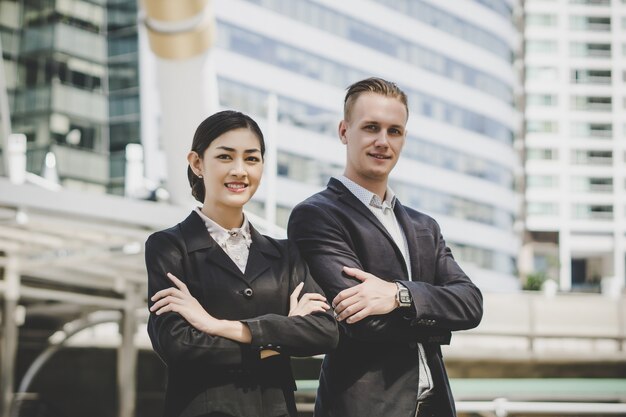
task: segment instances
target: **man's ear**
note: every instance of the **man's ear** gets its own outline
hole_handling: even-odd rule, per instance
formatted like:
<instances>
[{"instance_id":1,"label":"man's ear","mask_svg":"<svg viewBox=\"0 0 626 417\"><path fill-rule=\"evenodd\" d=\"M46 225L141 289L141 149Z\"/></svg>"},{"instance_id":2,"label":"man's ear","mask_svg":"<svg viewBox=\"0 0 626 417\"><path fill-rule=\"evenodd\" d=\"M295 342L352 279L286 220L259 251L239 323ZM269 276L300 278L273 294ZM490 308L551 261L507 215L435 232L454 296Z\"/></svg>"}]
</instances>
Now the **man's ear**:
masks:
<instances>
[{"instance_id":1,"label":"man's ear","mask_svg":"<svg viewBox=\"0 0 626 417\"><path fill-rule=\"evenodd\" d=\"M346 129L347 131L347 123L344 119L339 123L338 130L338 134L341 141L344 145L347 144Z\"/></svg>"},{"instance_id":2,"label":"man's ear","mask_svg":"<svg viewBox=\"0 0 626 417\"><path fill-rule=\"evenodd\" d=\"M197 152L193 151L190 151L187 156L187 158L189 165L196 176L201 176L202 174L202 160L199 156Z\"/></svg>"}]
</instances>

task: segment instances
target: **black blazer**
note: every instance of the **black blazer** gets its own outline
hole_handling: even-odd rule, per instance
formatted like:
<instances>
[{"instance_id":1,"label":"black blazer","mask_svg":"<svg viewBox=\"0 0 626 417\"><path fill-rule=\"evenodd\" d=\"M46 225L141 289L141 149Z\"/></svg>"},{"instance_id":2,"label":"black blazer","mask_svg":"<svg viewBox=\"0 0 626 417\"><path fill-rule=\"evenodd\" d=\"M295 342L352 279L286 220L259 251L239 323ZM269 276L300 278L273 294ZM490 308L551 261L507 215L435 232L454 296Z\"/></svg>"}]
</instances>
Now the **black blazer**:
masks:
<instances>
[{"instance_id":1,"label":"black blazer","mask_svg":"<svg viewBox=\"0 0 626 417\"><path fill-rule=\"evenodd\" d=\"M217 318L242 321L248 325L252 334L252 345L241 344L221 337L211 336L197 330L177 313L171 312L160 315L149 314L148 331L154 349L167 366L168 376L164 416L171 417L182 415L188 417L215 412L241 417L296 415L293 391L295 387L289 363L289 356L308 356L327 352L336 346L338 339L337 325L331 313L321 313L304 316L287 317L289 306L289 295L300 282L306 282L302 292L322 292L312 278L297 249L285 240L277 240L261 235L251 226L252 242L246 269L244 274L210 236L202 219L193 211L184 221L173 227L153 234L147 240L145 253L148 276L148 300L159 290L174 286L165 274L169 271L186 283L190 291L210 314ZM266 348L279 351L280 355L260 360L259 352Z\"/></svg>"},{"instance_id":2,"label":"black blazer","mask_svg":"<svg viewBox=\"0 0 626 417\"><path fill-rule=\"evenodd\" d=\"M340 342L337 351L325 355L315 409L316 417L415 416L418 381L418 342L423 344L435 386L439 417L455 417L455 408L439 345L450 343L451 331L471 328L478 325L482 316L482 295L454 260L441 235L439 226L431 217L406 207L396 201L394 212L407 238L413 280L409 281L402 253L384 227L368 208L361 202L339 181L333 178L326 189L301 203L292 211L288 231L289 238L297 244L313 275L330 301L341 291L360 283L342 273L342 266L356 267L389 281L402 281L410 290L414 304L411 308L399 308L387 315L371 316L354 324L340 323Z\"/></svg>"}]
</instances>

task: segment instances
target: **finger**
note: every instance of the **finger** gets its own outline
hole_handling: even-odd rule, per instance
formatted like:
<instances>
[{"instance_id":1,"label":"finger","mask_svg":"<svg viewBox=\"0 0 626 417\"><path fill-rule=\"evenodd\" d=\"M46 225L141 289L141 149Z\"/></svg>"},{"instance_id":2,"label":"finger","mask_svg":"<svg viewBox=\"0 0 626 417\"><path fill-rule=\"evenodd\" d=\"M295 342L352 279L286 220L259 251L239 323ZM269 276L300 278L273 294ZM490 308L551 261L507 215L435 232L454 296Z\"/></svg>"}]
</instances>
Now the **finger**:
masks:
<instances>
[{"instance_id":1,"label":"finger","mask_svg":"<svg viewBox=\"0 0 626 417\"><path fill-rule=\"evenodd\" d=\"M189 294L189 292L187 286L178 278L174 275L168 271L167 275L174 284L182 291L188 294Z\"/></svg>"},{"instance_id":2,"label":"finger","mask_svg":"<svg viewBox=\"0 0 626 417\"><path fill-rule=\"evenodd\" d=\"M326 299L323 295L316 293L307 293L303 295L301 300L309 300L314 301L312 300L319 301L326 301Z\"/></svg>"},{"instance_id":3,"label":"finger","mask_svg":"<svg viewBox=\"0 0 626 417\"><path fill-rule=\"evenodd\" d=\"M160 315L166 312L176 312L177 310L177 306L174 304L167 304L167 305L163 307L156 312L156 315Z\"/></svg>"},{"instance_id":4,"label":"finger","mask_svg":"<svg viewBox=\"0 0 626 417\"><path fill-rule=\"evenodd\" d=\"M161 298L174 295L175 296L181 295L181 293L179 289L172 287L170 287L165 289L161 290L154 294L151 298L152 301L155 301Z\"/></svg>"},{"instance_id":5,"label":"finger","mask_svg":"<svg viewBox=\"0 0 626 417\"><path fill-rule=\"evenodd\" d=\"M342 313L347 308L357 303L360 300L356 297L351 297L346 299L340 303L336 305L335 304L334 311L337 316L338 315Z\"/></svg>"},{"instance_id":6,"label":"finger","mask_svg":"<svg viewBox=\"0 0 626 417\"><path fill-rule=\"evenodd\" d=\"M362 281L366 280L369 276L370 274L357 268L355 268L344 266L343 269L344 273L361 281Z\"/></svg>"},{"instance_id":7,"label":"finger","mask_svg":"<svg viewBox=\"0 0 626 417\"><path fill-rule=\"evenodd\" d=\"M290 299L297 300L298 298L299 297L304 285L304 282L300 282L302 283L298 284L290 296Z\"/></svg>"},{"instance_id":8,"label":"finger","mask_svg":"<svg viewBox=\"0 0 626 417\"><path fill-rule=\"evenodd\" d=\"M335 307L336 306L342 302L344 300L358 293L358 286L348 288L342 291L333 299L332 303Z\"/></svg>"},{"instance_id":9,"label":"finger","mask_svg":"<svg viewBox=\"0 0 626 417\"><path fill-rule=\"evenodd\" d=\"M150 311L155 311L168 304L180 304L184 301L183 300L175 297L170 296L163 298L154 303L152 307L151 306Z\"/></svg>"},{"instance_id":10,"label":"finger","mask_svg":"<svg viewBox=\"0 0 626 417\"><path fill-rule=\"evenodd\" d=\"M342 321L348 319L348 318L362 310L365 306L364 304L356 303L344 309L337 317L337 321Z\"/></svg>"},{"instance_id":11,"label":"finger","mask_svg":"<svg viewBox=\"0 0 626 417\"><path fill-rule=\"evenodd\" d=\"M352 324L357 322L369 316L369 308L365 308L360 311L356 313L349 317L346 321L347 323Z\"/></svg>"}]
</instances>

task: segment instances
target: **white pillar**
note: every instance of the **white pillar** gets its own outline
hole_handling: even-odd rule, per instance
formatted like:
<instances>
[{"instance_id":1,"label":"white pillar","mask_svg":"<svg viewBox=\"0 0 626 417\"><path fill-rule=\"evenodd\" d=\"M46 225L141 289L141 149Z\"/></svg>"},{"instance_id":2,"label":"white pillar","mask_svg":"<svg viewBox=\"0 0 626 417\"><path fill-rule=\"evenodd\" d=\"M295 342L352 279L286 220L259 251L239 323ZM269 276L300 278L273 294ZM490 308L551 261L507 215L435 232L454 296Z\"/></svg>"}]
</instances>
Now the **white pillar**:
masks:
<instances>
[{"instance_id":1,"label":"white pillar","mask_svg":"<svg viewBox=\"0 0 626 417\"><path fill-rule=\"evenodd\" d=\"M192 202L187 175L187 154L190 150L194 132L199 123L211 114L218 110L219 100L216 75L211 50L214 39L215 21L210 0L179 0L175 1L143 0L142 4L146 13L145 25L150 46L155 56L154 62L156 67L156 86L161 115L160 138L166 161L167 177L166 185L172 202L179 205L185 205ZM154 178L154 173L150 172L149 177ZM150 155L154 154L150 146ZM153 137L148 141L155 141Z\"/></svg>"},{"instance_id":2,"label":"white pillar","mask_svg":"<svg viewBox=\"0 0 626 417\"><path fill-rule=\"evenodd\" d=\"M276 94L273 93L268 96L267 115L268 125L267 125L265 145L266 145L265 156L265 169L264 180L266 188L265 211L265 217L268 225L276 225L276 208L277 202L276 198L277 180L277 145L278 135L277 131L278 121L278 100Z\"/></svg>"}]
</instances>

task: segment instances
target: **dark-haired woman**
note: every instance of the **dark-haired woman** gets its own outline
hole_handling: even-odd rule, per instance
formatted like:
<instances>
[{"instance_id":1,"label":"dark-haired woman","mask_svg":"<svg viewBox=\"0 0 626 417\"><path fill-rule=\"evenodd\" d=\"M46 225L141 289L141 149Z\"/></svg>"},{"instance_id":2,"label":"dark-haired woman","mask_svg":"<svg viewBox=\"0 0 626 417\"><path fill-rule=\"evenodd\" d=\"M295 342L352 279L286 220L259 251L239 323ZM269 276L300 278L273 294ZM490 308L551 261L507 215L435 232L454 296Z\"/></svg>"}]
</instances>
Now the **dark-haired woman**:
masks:
<instances>
[{"instance_id":1,"label":"dark-haired woman","mask_svg":"<svg viewBox=\"0 0 626 417\"><path fill-rule=\"evenodd\" d=\"M256 417L297 416L293 394L295 387L288 356L308 356L333 350L338 340L337 325L324 298L294 246L283 240L275 240L256 232L242 211L258 187L263 168L264 140L258 125L249 117L239 112L225 111L212 115L198 126L188 158L189 164L188 174L193 196L203 204L176 226L153 234L146 242L146 261L149 283L150 316L148 330L154 349L167 365L168 377L164 413L166 417L225 416Z\"/></svg>"}]
</instances>

